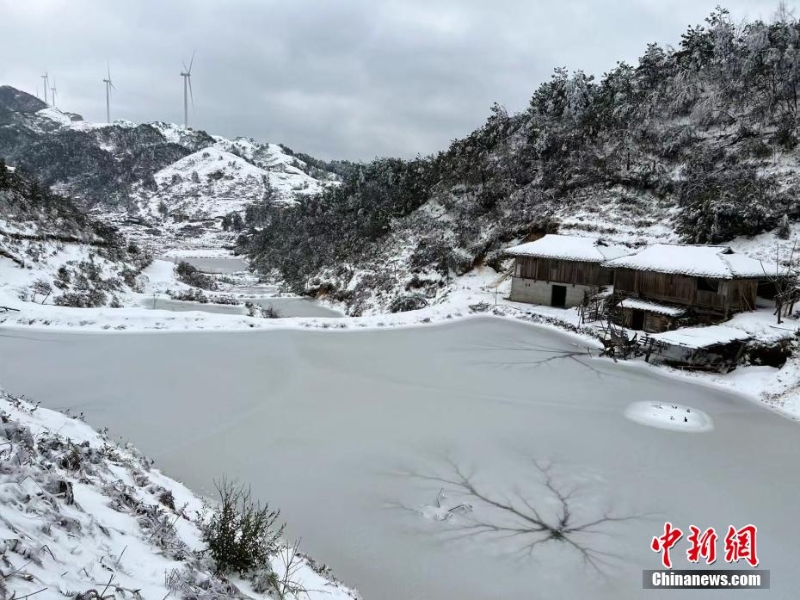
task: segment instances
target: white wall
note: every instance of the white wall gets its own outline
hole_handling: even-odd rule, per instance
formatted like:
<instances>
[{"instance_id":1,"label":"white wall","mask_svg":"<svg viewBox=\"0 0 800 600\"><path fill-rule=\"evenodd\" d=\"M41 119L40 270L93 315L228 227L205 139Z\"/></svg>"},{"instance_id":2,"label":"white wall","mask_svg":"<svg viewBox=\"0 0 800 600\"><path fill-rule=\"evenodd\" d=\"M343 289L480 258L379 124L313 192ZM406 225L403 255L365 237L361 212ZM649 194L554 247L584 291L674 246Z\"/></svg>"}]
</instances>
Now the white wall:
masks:
<instances>
[{"instance_id":1,"label":"white wall","mask_svg":"<svg viewBox=\"0 0 800 600\"><path fill-rule=\"evenodd\" d=\"M551 283L543 281L513 277L510 300L520 302L547 305L551 305L552 293L552 285L562 285L567 288L566 295L566 307L571 307L579 305L583 302L584 292L592 290L591 286L581 285Z\"/></svg>"}]
</instances>

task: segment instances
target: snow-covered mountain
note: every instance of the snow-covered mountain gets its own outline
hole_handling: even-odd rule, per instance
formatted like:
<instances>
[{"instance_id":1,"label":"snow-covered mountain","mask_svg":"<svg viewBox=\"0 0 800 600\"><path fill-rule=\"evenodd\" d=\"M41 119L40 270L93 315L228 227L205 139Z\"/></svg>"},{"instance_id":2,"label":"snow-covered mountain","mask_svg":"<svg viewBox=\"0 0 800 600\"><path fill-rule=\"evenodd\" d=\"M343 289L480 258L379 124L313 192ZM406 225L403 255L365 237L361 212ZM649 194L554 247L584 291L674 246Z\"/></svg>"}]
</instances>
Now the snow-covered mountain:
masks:
<instances>
[{"instance_id":1,"label":"snow-covered mountain","mask_svg":"<svg viewBox=\"0 0 800 600\"><path fill-rule=\"evenodd\" d=\"M242 138L231 140L202 131L162 122L146 124L118 121L111 124L87 123L80 116L63 112L28 94L3 85L0 89L0 155L9 165L21 167L49 186L90 206L125 210L139 217L154 217L163 201L161 216L174 214L189 220L219 217L232 211L241 211L246 204L262 198L267 179L278 200L291 203L295 196L318 193L325 187L338 184L339 177L316 164L310 165L284 146Z\"/></svg>"}]
</instances>

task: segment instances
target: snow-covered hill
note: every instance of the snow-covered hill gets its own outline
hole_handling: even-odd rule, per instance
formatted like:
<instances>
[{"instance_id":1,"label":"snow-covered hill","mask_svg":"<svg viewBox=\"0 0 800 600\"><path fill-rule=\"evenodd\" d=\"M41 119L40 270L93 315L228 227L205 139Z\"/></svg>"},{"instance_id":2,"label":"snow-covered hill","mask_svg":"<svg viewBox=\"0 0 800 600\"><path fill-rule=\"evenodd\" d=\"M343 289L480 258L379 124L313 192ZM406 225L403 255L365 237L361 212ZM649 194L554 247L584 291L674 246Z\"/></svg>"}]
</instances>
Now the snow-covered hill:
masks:
<instances>
[{"instance_id":1,"label":"snow-covered hill","mask_svg":"<svg viewBox=\"0 0 800 600\"><path fill-rule=\"evenodd\" d=\"M122 296L139 287L138 273L150 262L150 255L134 244L130 244L113 228L88 217L68 199L42 189L36 181L6 167L0 163L0 305L5 306L19 301L42 302L48 298L51 304L80 307L118 306Z\"/></svg>"},{"instance_id":2,"label":"snow-covered hill","mask_svg":"<svg viewBox=\"0 0 800 600\"><path fill-rule=\"evenodd\" d=\"M158 215L159 206L165 206L169 214L184 215L192 220L220 217L230 212L243 210L246 204L264 195L265 179L270 177L270 173L234 155L213 146L194 153L157 172L154 176L158 191L153 192L141 186L134 192L141 195L145 212L154 217Z\"/></svg>"},{"instance_id":3,"label":"snow-covered hill","mask_svg":"<svg viewBox=\"0 0 800 600\"><path fill-rule=\"evenodd\" d=\"M213 146L202 149L179 160L154 174L155 191L140 183L134 191L133 196L141 199L142 214L156 218L163 203L167 213L196 221L223 216L232 212L242 212L246 205L262 198L267 190L267 179L277 202L292 203L295 195L319 193L328 182L321 182L308 175L296 165L300 163L285 154L279 146L273 144L263 145L247 140L232 141L221 139Z\"/></svg>"},{"instance_id":4,"label":"snow-covered hill","mask_svg":"<svg viewBox=\"0 0 800 600\"><path fill-rule=\"evenodd\" d=\"M339 183L339 176L322 168L319 160L310 165L284 146L242 138L232 140L202 131L162 122L138 124L126 120L109 123L87 123L77 115L60 111L25 93L8 86L0 86L0 155L10 166L21 166L45 185L96 209L99 214L114 212L138 219L150 232L151 241L156 244L175 230L175 221L205 221L243 210L246 205L263 198L267 180L277 201L291 203L299 196L314 194ZM204 223L205 230L213 229L213 223Z\"/></svg>"},{"instance_id":5,"label":"snow-covered hill","mask_svg":"<svg viewBox=\"0 0 800 600\"><path fill-rule=\"evenodd\" d=\"M244 576L219 577L203 541L203 522L215 508L182 485L152 468L152 462L129 445L120 446L75 417L45 409L0 391L0 598L78 599L103 598L133 599L194 598L280 598L292 588L308 599L344 600L358 597L355 593L336 581L328 570L304 556L280 551L258 571Z\"/></svg>"}]
</instances>

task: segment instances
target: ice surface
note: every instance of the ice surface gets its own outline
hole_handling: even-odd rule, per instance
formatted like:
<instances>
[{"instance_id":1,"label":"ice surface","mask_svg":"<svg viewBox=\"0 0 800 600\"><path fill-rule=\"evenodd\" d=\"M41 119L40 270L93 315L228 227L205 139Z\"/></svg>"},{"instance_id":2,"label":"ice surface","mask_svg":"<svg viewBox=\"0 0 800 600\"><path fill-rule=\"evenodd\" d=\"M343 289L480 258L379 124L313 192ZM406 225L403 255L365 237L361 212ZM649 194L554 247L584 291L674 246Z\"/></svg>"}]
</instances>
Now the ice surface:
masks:
<instances>
[{"instance_id":1,"label":"ice surface","mask_svg":"<svg viewBox=\"0 0 800 600\"><path fill-rule=\"evenodd\" d=\"M731 394L658 376L656 370L560 353L582 351L575 338L499 319L473 319L445 326L379 331L331 332L296 331L90 335L8 331L0 337L0 379L11 392L25 393L49 406L85 412L90 422L131 440L157 460L157 465L200 491L212 490L212 479L225 474L251 483L255 494L282 509L291 536L302 536L304 548L371 599L482 600L488 598L591 599L641 599L642 568L659 568L659 558L648 546L667 519L687 530L690 524L721 529L757 524L761 567L772 571L770 598L795 598L799 527L795 500L800 492L797 462L800 440L798 425ZM422 477L427 473L449 474L450 460L472 471L480 488L502 497L520 491L548 516L558 509L531 460L553 464L556 485L577 490L572 509L575 519L588 520L605 512L632 518L581 539L584 544L620 556L602 579L566 546L553 541L538 547L529 559L511 539L456 539L458 524L469 518L487 518L486 507L475 504L474 512L443 520L431 518L442 484ZM714 430L697 436L643 426L623 416L633 400L674 405L676 400L713 418ZM669 599L696 598L695 592L669 591ZM687 567L681 544L673 559L679 569ZM446 489L447 502L462 501Z\"/></svg>"},{"instance_id":2,"label":"ice surface","mask_svg":"<svg viewBox=\"0 0 800 600\"><path fill-rule=\"evenodd\" d=\"M177 263L184 260L202 272L208 273L225 274L248 270L248 262L240 258L220 257L178 257L172 260Z\"/></svg>"}]
</instances>

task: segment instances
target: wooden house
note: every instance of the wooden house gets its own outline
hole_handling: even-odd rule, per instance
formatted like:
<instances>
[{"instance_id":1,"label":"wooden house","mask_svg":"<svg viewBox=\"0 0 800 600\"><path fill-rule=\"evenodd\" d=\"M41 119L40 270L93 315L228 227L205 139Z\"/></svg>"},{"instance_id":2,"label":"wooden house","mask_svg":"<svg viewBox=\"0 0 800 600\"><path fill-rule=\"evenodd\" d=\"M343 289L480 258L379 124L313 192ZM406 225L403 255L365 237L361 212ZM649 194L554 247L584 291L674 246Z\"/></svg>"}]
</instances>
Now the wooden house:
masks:
<instances>
[{"instance_id":1,"label":"wooden house","mask_svg":"<svg viewBox=\"0 0 800 600\"><path fill-rule=\"evenodd\" d=\"M707 321L722 321L734 312L751 310L755 308L759 281L767 278L767 272L774 267L733 251L729 247L716 246L676 245L658 244L646 248L637 253L605 262L603 267L614 270L614 296L621 310L621 324L631 329L658 333L672 328L683 319L702 317Z\"/></svg>"},{"instance_id":2,"label":"wooden house","mask_svg":"<svg viewBox=\"0 0 800 600\"><path fill-rule=\"evenodd\" d=\"M515 258L510 300L514 301L547 305L564 308L580 305L588 294L594 294L599 288L612 284L613 271L603 266L606 261L622 256L628 249L593 238L563 235L549 234L537 240L508 248L504 253Z\"/></svg>"}]
</instances>

